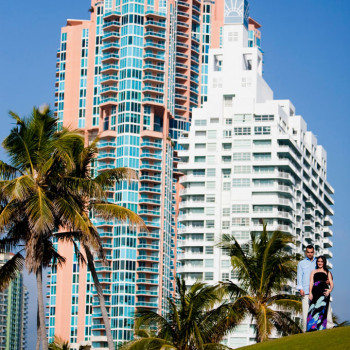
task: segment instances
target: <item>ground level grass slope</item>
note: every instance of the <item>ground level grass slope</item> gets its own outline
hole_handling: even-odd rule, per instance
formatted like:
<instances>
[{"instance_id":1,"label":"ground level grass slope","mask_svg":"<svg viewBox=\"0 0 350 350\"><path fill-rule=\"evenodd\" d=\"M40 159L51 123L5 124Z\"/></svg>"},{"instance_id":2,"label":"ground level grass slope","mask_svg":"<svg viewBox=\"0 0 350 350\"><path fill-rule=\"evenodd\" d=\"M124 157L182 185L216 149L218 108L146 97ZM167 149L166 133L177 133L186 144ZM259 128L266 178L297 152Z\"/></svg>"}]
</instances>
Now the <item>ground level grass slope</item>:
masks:
<instances>
[{"instance_id":1,"label":"ground level grass slope","mask_svg":"<svg viewBox=\"0 0 350 350\"><path fill-rule=\"evenodd\" d=\"M350 350L350 326L346 327L342 327L329 330L295 335L282 338L246 347L240 348L240 350L315 350L319 350L323 349L332 350Z\"/></svg>"}]
</instances>

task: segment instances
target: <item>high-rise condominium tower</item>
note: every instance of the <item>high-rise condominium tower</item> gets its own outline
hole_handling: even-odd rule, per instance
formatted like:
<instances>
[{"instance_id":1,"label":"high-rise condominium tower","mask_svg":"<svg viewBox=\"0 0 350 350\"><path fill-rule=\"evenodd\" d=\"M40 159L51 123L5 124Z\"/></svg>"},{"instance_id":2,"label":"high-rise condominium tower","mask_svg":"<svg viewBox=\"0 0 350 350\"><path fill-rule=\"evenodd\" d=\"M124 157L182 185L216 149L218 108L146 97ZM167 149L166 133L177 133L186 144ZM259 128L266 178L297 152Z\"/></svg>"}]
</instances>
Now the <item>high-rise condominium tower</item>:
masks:
<instances>
[{"instance_id":1,"label":"high-rise condominium tower","mask_svg":"<svg viewBox=\"0 0 350 350\"><path fill-rule=\"evenodd\" d=\"M332 258L331 248L333 204L333 189L327 181L327 158L325 150L317 142L315 135L310 132L301 116L295 114L295 108L289 100L275 100L272 91L262 77L263 54L259 48L259 24L244 17L245 11L237 12L234 7L230 8L231 1L227 1L225 24L222 33L222 48L210 51L208 69L208 99L201 108L193 110L191 130L179 140L180 170L186 175L179 179L183 186L180 205L178 242L183 251L178 257L181 266L179 271L189 286L199 279L209 283L236 279L229 258L214 244L221 240L223 234L232 234L240 242L248 241L251 232L261 232L263 220L270 231L278 229L294 236L294 244L291 248L291 253L302 253L306 245L314 244L317 255L323 254L328 258ZM254 342L254 327L248 321L240 326L225 341L231 347L239 347ZM288 292L295 291L292 284Z\"/></svg>"},{"instance_id":2,"label":"high-rise condominium tower","mask_svg":"<svg viewBox=\"0 0 350 350\"><path fill-rule=\"evenodd\" d=\"M9 285L7 289L0 293L0 350L27 350L27 329L28 307L28 293L26 288L23 283L23 276L21 272ZM0 266L6 263L13 255L9 253L0 253Z\"/></svg>"},{"instance_id":3,"label":"high-rise condominium tower","mask_svg":"<svg viewBox=\"0 0 350 350\"><path fill-rule=\"evenodd\" d=\"M83 129L88 143L99 135L99 154L91 169L95 175L109 168L128 167L139 171L139 181L123 182L108 190L108 200L131 209L141 215L148 227L148 232L138 232L116 221L103 221L97 217L93 219L102 238L108 262L107 266L96 260L96 264L111 321L113 337L116 342L132 339L134 311L139 307L148 308L160 312L167 311L167 299L174 291L174 280L176 272L176 195L175 184L180 174L177 168L176 142L182 131L188 130L192 108L199 106L200 102L206 100L207 90L208 53L210 47L220 47L220 30L224 15L224 2L204 0L107 0L101 1L91 0L91 20L69 20L61 32L61 43L57 55L56 96L55 104L59 129L63 126ZM53 340L54 334L70 341L72 348L77 349L82 342L89 342L94 350L106 347L106 339L100 310L90 273L85 266L79 266L71 246L56 243L57 249L68 259L62 268L53 267L49 274L49 285L47 321L49 340Z\"/></svg>"}]
</instances>

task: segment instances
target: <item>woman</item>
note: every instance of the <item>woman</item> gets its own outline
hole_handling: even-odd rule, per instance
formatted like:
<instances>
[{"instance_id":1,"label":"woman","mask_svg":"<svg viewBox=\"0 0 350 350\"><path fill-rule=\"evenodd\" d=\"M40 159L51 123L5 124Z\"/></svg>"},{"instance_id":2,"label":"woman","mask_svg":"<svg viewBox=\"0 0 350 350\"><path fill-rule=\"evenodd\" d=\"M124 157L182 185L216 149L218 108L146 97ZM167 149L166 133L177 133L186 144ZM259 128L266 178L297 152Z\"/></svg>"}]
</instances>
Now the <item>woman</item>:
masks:
<instances>
[{"instance_id":1,"label":"woman","mask_svg":"<svg viewBox=\"0 0 350 350\"><path fill-rule=\"evenodd\" d=\"M313 271L310 276L310 290L309 294L310 304L308 313L307 324L307 331L313 331L326 329L327 323L327 315L329 304L330 294L333 288L333 281L332 274L328 271L326 263L327 263L326 259L323 255L317 258L317 269ZM327 282L329 282L329 286L328 286Z\"/></svg>"}]
</instances>

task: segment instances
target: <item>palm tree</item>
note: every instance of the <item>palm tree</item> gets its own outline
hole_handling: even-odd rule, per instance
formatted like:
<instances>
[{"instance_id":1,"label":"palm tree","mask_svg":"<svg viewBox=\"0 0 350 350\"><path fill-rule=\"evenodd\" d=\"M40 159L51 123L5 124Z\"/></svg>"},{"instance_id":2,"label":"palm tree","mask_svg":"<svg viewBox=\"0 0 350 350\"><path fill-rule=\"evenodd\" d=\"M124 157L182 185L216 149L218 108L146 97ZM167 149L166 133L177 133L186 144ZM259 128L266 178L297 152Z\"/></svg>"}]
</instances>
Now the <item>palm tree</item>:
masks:
<instances>
[{"instance_id":1,"label":"palm tree","mask_svg":"<svg viewBox=\"0 0 350 350\"><path fill-rule=\"evenodd\" d=\"M56 133L56 119L51 116L51 112L47 109L41 112L36 107L29 118L21 118L13 112L9 113L17 124L3 142L3 146L10 159L10 164L0 161L0 232L6 232L6 236L1 243L10 247L22 244L26 252L25 260L27 269L36 274L37 284L41 339L44 349L49 348L46 335L44 307L42 291L42 270L48 263L48 257L45 248L50 240L51 234L59 227L60 223L70 219L65 210L62 198L58 197L50 184L57 180L57 168L70 169L73 165L71 158L71 148L74 143L85 142L80 134L66 130ZM54 254L54 249L50 251Z\"/></svg>"},{"instance_id":2,"label":"palm tree","mask_svg":"<svg viewBox=\"0 0 350 350\"><path fill-rule=\"evenodd\" d=\"M73 154L74 166L71 172L60 179L60 186L59 190L63 193L67 193L66 197L70 198L69 209L76 215L80 215L87 224L87 230L82 230L57 234L56 237L62 240L66 240L74 244L74 240L80 242L86 257L87 263L93 279L99 301L109 349L114 350L114 344L107 310L105 303L102 287L99 281L94 262L94 251L101 261L105 262L103 247L98 233L89 217L89 212L105 220L116 219L123 222L127 222L131 225L136 225L143 229L147 229L142 219L132 211L119 205L108 202L106 192L110 187L115 185L115 182L137 179L136 172L127 168L121 168L109 169L98 175L92 174L90 166L98 151L97 147L99 139L96 139L89 145L83 148L79 143L73 147Z\"/></svg>"},{"instance_id":3,"label":"palm tree","mask_svg":"<svg viewBox=\"0 0 350 350\"><path fill-rule=\"evenodd\" d=\"M346 320L344 321L340 321L339 317L335 314L333 314L332 317L333 318L333 322L335 325L335 327L343 327L350 326L350 321Z\"/></svg>"},{"instance_id":4,"label":"palm tree","mask_svg":"<svg viewBox=\"0 0 350 350\"><path fill-rule=\"evenodd\" d=\"M64 341L62 338L55 336L54 339L54 341L50 343L48 349L51 350L70 350L70 345L68 341Z\"/></svg>"},{"instance_id":5,"label":"palm tree","mask_svg":"<svg viewBox=\"0 0 350 350\"><path fill-rule=\"evenodd\" d=\"M141 349L148 350L218 350L229 349L228 347L219 343L225 335L239 323L244 315L237 307L234 307L230 304L223 302L224 294L222 288L218 285L207 285L198 281L187 289L184 280L177 279L177 294L175 300L169 299L169 313L165 316L160 315L155 312L146 310L140 310L136 318L136 322L135 339L120 346L118 350L137 350Z\"/></svg>"},{"instance_id":6,"label":"palm tree","mask_svg":"<svg viewBox=\"0 0 350 350\"><path fill-rule=\"evenodd\" d=\"M301 303L299 297L289 294L281 292L289 282L294 280L296 276L297 259L288 252L288 245L293 242L291 237L279 231L269 234L265 224L262 232L259 236L251 232L251 239L248 243L240 245L234 237L229 235L224 235L222 240L219 245L231 258L231 263L234 271L237 275L239 284L229 282L223 284L230 296L248 312L255 321L256 325L256 342L262 342L268 340L274 328L283 335L292 334L301 332L299 325L292 319L289 313L291 311L300 311L301 307Z\"/></svg>"}]
</instances>

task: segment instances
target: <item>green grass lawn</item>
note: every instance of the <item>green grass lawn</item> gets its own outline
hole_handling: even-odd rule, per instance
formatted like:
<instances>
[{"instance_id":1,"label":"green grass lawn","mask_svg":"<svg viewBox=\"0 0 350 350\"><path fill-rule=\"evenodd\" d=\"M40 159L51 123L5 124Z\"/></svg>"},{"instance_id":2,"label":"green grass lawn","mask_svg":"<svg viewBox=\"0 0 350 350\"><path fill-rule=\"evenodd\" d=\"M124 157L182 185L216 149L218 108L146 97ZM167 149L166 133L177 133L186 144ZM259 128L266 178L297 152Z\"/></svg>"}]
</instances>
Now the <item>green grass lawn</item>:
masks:
<instances>
[{"instance_id":1,"label":"green grass lawn","mask_svg":"<svg viewBox=\"0 0 350 350\"><path fill-rule=\"evenodd\" d=\"M301 334L286 337L254 345L241 348L238 350L309 350L319 350L323 349L332 350L343 350L350 349L350 326L333 329Z\"/></svg>"}]
</instances>

